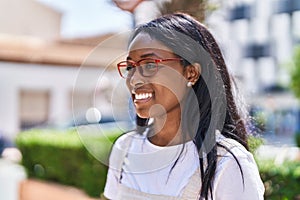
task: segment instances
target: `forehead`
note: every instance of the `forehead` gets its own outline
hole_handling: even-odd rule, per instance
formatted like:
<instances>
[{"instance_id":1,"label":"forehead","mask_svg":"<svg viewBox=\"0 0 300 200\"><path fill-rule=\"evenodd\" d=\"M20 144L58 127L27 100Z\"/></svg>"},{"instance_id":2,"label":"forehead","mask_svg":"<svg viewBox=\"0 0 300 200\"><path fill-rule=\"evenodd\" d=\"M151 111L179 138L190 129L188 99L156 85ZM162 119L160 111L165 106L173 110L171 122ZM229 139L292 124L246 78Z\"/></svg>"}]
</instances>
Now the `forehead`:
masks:
<instances>
[{"instance_id":1,"label":"forehead","mask_svg":"<svg viewBox=\"0 0 300 200\"><path fill-rule=\"evenodd\" d=\"M140 33L133 39L129 46L129 51L131 52L139 50L143 50L150 49L159 51L163 51L173 53L173 51L161 42L153 38L151 38L149 34L145 33Z\"/></svg>"}]
</instances>

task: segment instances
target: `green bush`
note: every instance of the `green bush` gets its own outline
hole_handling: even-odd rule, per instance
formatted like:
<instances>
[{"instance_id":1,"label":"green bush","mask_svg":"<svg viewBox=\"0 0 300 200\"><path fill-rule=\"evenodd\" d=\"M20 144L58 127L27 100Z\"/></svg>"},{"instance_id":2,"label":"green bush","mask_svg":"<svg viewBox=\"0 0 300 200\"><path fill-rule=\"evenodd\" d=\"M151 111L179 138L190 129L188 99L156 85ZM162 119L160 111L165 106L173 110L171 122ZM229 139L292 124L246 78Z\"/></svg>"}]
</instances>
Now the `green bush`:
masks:
<instances>
[{"instance_id":1,"label":"green bush","mask_svg":"<svg viewBox=\"0 0 300 200\"><path fill-rule=\"evenodd\" d=\"M265 186L265 200L291 200L299 198L300 192L300 162L295 161L291 161L283 163L284 164L278 165L274 164L274 161L268 160L270 161L262 160L258 162L260 174Z\"/></svg>"},{"instance_id":2,"label":"green bush","mask_svg":"<svg viewBox=\"0 0 300 200\"><path fill-rule=\"evenodd\" d=\"M74 186L84 190L88 194L94 197L98 197L103 190L106 180L107 166L103 164L97 158L101 158L107 161L112 142L108 141L114 141L120 133L117 131L106 135L110 135L109 138L95 134L78 135L75 128L63 131L51 130L32 130L20 133L16 139L16 143L23 156L22 163L26 169L29 177L41 179L60 183L62 184Z\"/></svg>"}]
</instances>

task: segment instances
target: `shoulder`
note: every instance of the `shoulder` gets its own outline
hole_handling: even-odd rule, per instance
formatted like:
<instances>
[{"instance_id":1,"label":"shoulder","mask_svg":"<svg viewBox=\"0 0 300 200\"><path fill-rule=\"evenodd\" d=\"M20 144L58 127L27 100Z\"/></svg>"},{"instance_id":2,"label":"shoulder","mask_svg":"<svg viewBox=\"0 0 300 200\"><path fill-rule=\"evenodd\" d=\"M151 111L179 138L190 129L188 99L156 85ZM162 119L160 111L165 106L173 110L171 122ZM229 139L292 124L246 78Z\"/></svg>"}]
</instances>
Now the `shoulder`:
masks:
<instances>
[{"instance_id":1,"label":"shoulder","mask_svg":"<svg viewBox=\"0 0 300 200\"><path fill-rule=\"evenodd\" d=\"M246 171L258 171L257 165L251 152L250 152L241 144L237 141L233 139L224 137L224 136L219 134L217 137L217 141L219 145L217 149L218 163L218 167L217 167L219 171L233 172L237 174L241 175Z\"/></svg>"},{"instance_id":2,"label":"shoulder","mask_svg":"<svg viewBox=\"0 0 300 200\"><path fill-rule=\"evenodd\" d=\"M221 171L228 172L230 171L235 173L241 175L241 171L249 170L251 167L251 170L257 170L256 162L255 161L253 156L251 152L250 152L243 146L238 142L232 139L227 138L218 143L222 146L218 146L217 154L218 158L218 161L217 172Z\"/></svg>"},{"instance_id":3,"label":"shoulder","mask_svg":"<svg viewBox=\"0 0 300 200\"><path fill-rule=\"evenodd\" d=\"M233 139L229 138L227 138L219 133L217 133L216 140L219 145L218 146L218 156L221 157L226 157L226 158L230 157L240 159L246 158L245 159L249 158L252 159L253 157L251 153L241 144L237 141Z\"/></svg>"},{"instance_id":4,"label":"shoulder","mask_svg":"<svg viewBox=\"0 0 300 200\"><path fill-rule=\"evenodd\" d=\"M123 161L132 145L136 143L142 139L143 137L144 139L144 135L140 134L135 131L131 131L123 134L117 138L117 139L113 145L110 155L109 163L110 167L113 167L118 169L120 168Z\"/></svg>"},{"instance_id":5,"label":"shoulder","mask_svg":"<svg viewBox=\"0 0 300 200\"><path fill-rule=\"evenodd\" d=\"M218 141L219 145L220 144L217 149L218 162L217 171L230 171L235 173L238 175L242 175L244 171L258 171L256 163L253 156L251 152L248 151L245 147L235 140L234 139L226 138L225 137Z\"/></svg>"},{"instance_id":6,"label":"shoulder","mask_svg":"<svg viewBox=\"0 0 300 200\"><path fill-rule=\"evenodd\" d=\"M129 149L128 148L133 141L143 138L143 135L136 132L136 131L133 131L125 133L118 137L113 146L113 148L125 149Z\"/></svg>"},{"instance_id":7,"label":"shoulder","mask_svg":"<svg viewBox=\"0 0 300 200\"><path fill-rule=\"evenodd\" d=\"M242 145L238 142L232 139L222 137L218 139L218 143L224 147L218 147L218 162L215 177L215 183L214 181L216 196L222 196L226 199L233 199L237 198L246 199L263 199L264 187L261 180L257 166L252 154ZM228 198L225 198L227 194Z\"/></svg>"}]
</instances>

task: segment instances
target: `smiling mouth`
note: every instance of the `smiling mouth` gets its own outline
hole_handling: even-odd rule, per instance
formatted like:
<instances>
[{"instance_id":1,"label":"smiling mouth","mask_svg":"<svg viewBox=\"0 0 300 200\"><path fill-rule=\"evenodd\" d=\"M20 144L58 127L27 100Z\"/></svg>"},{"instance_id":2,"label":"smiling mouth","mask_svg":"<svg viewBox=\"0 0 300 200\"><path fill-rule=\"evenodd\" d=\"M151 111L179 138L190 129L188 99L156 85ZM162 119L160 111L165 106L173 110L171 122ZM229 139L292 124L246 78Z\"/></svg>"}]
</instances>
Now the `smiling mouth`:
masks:
<instances>
[{"instance_id":1,"label":"smiling mouth","mask_svg":"<svg viewBox=\"0 0 300 200\"><path fill-rule=\"evenodd\" d=\"M140 93L136 94L133 94L134 99L134 103L144 103L150 101L153 96L153 93Z\"/></svg>"}]
</instances>

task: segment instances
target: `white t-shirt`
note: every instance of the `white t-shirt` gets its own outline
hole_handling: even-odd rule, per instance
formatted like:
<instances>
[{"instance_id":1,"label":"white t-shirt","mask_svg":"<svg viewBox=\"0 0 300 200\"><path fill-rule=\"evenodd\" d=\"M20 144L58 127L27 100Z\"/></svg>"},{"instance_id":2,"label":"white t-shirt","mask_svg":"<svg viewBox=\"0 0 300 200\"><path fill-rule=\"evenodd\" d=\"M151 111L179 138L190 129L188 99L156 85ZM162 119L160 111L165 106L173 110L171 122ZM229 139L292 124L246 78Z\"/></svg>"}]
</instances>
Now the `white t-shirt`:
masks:
<instances>
[{"instance_id":1,"label":"white t-shirt","mask_svg":"<svg viewBox=\"0 0 300 200\"><path fill-rule=\"evenodd\" d=\"M183 190L191 177L199 167L199 158L196 147L192 141L190 141L184 144L164 147L157 146L151 143L145 135L135 134L129 136L125 134L118 139L114 145L114 150L123 148L126 137L133 137L127 154L122 165L122 173L121 184L133 189L143 192L151 194L174 196L180 197ZM237 163L231 154L223 150L221 151L222 156L218 162L215 176L215 180L213 184L213 193L214 199L230 200L239 199L248 199L250 200L263 199L264 187L260 178L257 167L252 155L240 144L233 140L220 136L217 140L223 140L223 144L230 148L238 160L242 168L244 179L244 185L240 170ZM120 173L117 169L119 168L117 163L119 154L112 154L117 157L110 158L110 164L104 194L108 199L116 199L118 183L120 177Z\"/></svg>"}]
</instances>

